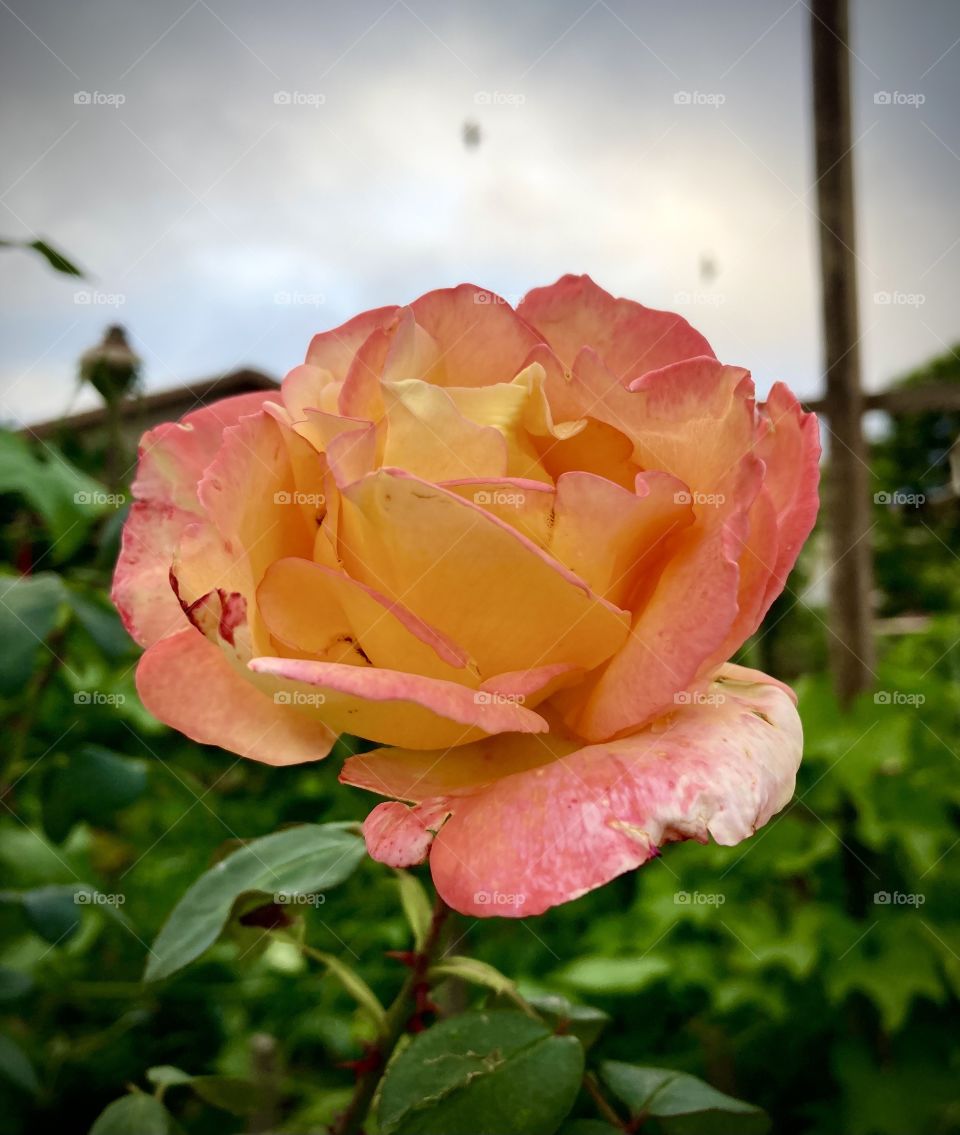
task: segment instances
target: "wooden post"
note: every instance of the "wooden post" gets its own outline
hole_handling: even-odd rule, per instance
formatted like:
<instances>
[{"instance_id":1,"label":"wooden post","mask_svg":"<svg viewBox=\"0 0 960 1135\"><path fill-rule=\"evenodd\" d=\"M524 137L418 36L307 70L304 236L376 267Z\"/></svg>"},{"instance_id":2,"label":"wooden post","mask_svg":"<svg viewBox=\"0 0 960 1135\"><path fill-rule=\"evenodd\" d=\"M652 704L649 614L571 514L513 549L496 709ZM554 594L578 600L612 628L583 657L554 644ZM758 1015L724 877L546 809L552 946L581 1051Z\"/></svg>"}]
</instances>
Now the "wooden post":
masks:
<instances>
[{"instance_id":1,"label":"wooden post","mask_svg":"<svg viewBox=\"0 0 960 1135\"><path fill-rule=\"evenodd\" d=\"M831 543L831 650L835 688L843 705L872 684L875 655L871 623L872 554L870 537L870 475L862 426L864 399L861 386L856 274L853 169L850 105L848 0L812 0L812 69L821 270L825 373L829 442L825 503Z\"/></svg>"}]
</instances>

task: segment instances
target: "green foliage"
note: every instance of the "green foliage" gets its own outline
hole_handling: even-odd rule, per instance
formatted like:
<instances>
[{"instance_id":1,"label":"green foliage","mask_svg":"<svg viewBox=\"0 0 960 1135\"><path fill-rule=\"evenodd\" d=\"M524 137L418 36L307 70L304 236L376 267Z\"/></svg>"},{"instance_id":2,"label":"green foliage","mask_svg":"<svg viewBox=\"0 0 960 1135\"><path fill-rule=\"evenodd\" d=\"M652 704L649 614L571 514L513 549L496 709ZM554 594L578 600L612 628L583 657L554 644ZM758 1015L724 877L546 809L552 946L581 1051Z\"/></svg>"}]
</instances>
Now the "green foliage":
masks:
<instances>
[{"instance_id":1,"label":"green foliage","mask_svg":"<svg viewBox=\"0 0 960 1135\"><path fill-rule=\"evenodd\" d=\"M960 410L898 414L891 419L887 433L872 445L872 463L876 493L874 511L875 573L883 598L884 613L957 611L960 600L960 578L952 555L960 546L960 497L950 485L960 474L960 447L954 452L955 472L951 473L950 448L960 444ZM953 348L898 381L894 386L907 390L933 383L947 385L960 382L960 354Z\"/></svg>"},{"instance_id":2,"label":"green foliage","mask_svg":"<svg viewBox=\"0 0 960 1135\"><path fill-rule=\"evenodd\" d=\"M82 278L84 273L78 268L62 253L47 242L41 239L30 241L17 241L6 239L0 239L0 248L16 248L29 249L35 252L46 261L48 265L56 271L65 275Z\"/></svg>"},{"instance_id":3,"label":"green foliage","mask_svg":"<svg viewBox=\"0 0 960 1135\"><path fill-rule=\"evenodd\" d=\"M466 1013L447 1020L419 1035L390 1068L383 1087L379 1112L382 1135L490 1135L508 1131L517 1135L552 1135L567 1114L579 1090L583 1069L583 1051L576 1038L555 1036L548 1028L517 1012L503 1011L484 1013Z\"/></svg>"},{"instance_id":4,"label":"green foliage","mask_svg":"<svg viewBox=\"0 0 960 1135\"><path fill-rule=\"evenodd\" d=\"M217 939L227 922L236 903L254 895L279 904L324 892L345 881L357 866L364 853L363 843L356 831L343 824L299 826L249 842L220 861L189 888L171 914L150 950L145 976L149 982L165 978L197 958Z\"/></svg>"},{"instance_id":5,"label":"green foliage","mask_svg":"<svg viewBox=\"0 0 960 1135\"><path fill-rule=\"evenodd\" d=\"M721 1093L694 1077L668 1069L643 1067L612 1061L602 1063L600 1070L601 1077L614 1096L628 1107L630 1118L653 1117L660 1121L660 1127L664 1135L684 1135L688 1132L695 1132L699 1135L762 1135L769 1130L769 1121L761 1110Z\"/></svg>"},{"instance_id":6,"label":"green foliage","mask_svg":"<svg viewBox=\"0 0 960 1135\"><path fill-rule=\"evenodd\" d=\"M156 724L139 703L134 682L136 651L105 598L118 511L74 502L75 490L40 493L19 470L4 481L4 455L21 451L0 437L0 489L7 507L2 539L13 568L0 579L0 711L5 731L0 766L0 1135L23 1135L38 1130L232 1135L253 1126L294 1135L322 1132L349 1103L356 1076L390 1022L390 1006L409 972L404 962L431 932L425 872L390 872L366 860L356 828L372 800L336 782L347 739L326 762L274 769L191 743ZM560 1135L600 1135L618 1130L580 1078L585 1063L622 1121L642 1107L644 1133L762 1130L762 1106L779 1135L949 1135L960 1130L960 1046L954 1025L960 990L960 781L956 740L960 718L960 621L948 614L919 634L885 641L878 677L879 703L869 697L842 715L817 667L828 632L809 611L800 644L788 615L773 659L794 659L807 747L795 801L751 840L735 848L678 844L641 870L535 920L457 920L420 996L417 1034L400 1045L366 1131L407 1132L559 1131ZM29 450L33 461L63 469L53 455ZM279 893L312 901L274 902Z\"/></svg>"}]
</instances>

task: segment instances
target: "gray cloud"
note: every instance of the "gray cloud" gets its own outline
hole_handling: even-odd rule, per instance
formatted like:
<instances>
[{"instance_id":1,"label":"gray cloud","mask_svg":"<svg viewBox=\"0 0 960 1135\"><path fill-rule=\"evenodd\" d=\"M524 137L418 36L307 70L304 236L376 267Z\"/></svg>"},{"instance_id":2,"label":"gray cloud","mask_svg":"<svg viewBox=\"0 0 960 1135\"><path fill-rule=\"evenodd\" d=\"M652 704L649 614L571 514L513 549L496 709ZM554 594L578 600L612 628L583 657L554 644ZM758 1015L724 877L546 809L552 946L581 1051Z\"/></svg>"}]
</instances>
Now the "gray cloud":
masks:
<instances>
[{"instance_id":1,"label":"gray cloud","mask_svg":"<svg viewBox=\"0 0 960 1135\"><path fill-rule=\"evenodd\" d=\"M582 3L452 5L418 0L347 5L209 0L165 5L104 0L12 2L0 11L3 35L4 233L47 235L92 271L97 297L122 296L123 304L77 303L75 286L17 252L0 257L3 416L29 420L59 412L71 398L75 360L111 320L125 322L147 362L147 385L159 388L249 362L279 375L299 361L311 333L367 308L468 278L512 297L568 271L588 271L606 287L654 306L679 308L708 335L721 357L752 367L762 389L781 376L807 396L820 390L816 241L806 41L808 12L803 3ZM916 7L889 0L855 7L855 107L865 374L872 388L953 342L960 249L955 193L960 134L955 117L960 49L937 60L960 35L960 12L946 3ZM468 118L480 124L482 144L468 151L460 134ZM699 279L702 257L715 259L719 275L708 285ZM874 102L885 93L924 96L923 104ZM923 303L875 303L874 295L922 295Z\"/></svg>"}]
</instances>

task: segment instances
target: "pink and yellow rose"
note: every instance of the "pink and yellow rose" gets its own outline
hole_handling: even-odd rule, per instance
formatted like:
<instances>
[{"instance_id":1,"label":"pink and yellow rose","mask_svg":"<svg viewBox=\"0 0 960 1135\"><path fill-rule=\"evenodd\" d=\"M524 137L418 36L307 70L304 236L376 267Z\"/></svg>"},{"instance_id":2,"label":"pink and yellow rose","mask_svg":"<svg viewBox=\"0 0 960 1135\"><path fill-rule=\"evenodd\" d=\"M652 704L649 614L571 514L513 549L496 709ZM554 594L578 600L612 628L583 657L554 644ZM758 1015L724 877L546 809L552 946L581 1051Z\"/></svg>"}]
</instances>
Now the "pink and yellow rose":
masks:
<instances>
[{"instance_id":1,"label":"pink and yellow rose","mask_svg":"<svg viewBox=\"0 0 960 1135\"><path fill-rule=\"evenodd\" d=\"M516 308L470 285L429 293L406 307L381 307L313 339L305 361L284 380L282 392L243 395L197 411L145 435L113 593L126 625L145 650L137 675L142 701L158 718L198 741L277 766L321 759L343 732L382 746L346 762L340 779L391 799L373 809L363 828L371 855L397 867L429 859L438 892L455 908L471 914L532 915L575 897L648 860L664 842L689 838L733 845L788 803L801 754L801 729L791 692L769 676L729 663L781 590L816 515L819 447L816 421L780 383L758 407L748 371L718 362L706 340L681 317L610 296L586 277L569 277L528 294Z\"/></svg>"}]
</instances>

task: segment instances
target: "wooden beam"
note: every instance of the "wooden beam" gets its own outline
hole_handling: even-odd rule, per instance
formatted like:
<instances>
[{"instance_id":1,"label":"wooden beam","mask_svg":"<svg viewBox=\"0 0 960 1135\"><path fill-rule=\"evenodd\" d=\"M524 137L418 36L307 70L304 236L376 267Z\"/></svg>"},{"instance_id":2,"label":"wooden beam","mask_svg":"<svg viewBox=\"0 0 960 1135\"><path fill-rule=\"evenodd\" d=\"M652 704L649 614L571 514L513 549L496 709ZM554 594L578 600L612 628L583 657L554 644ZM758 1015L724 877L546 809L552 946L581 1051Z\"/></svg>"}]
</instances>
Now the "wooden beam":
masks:
<instances>
[{"instance_id":1,"label":"wooden beam","mask_svg":"<svg viewBox=\"0 0 960 1135\"><path fill-rule=\"evenodd\" d=\"M822 308L829 456L827 468L825 502L832 551L831 590L832 667L837 695L844 705L872 684L875 655L871 623L872 566L870 537L869 470L861 420L865 405L860 379L850 88L848 0L812 0L811 15L814 121L822 291Z\"/></svg>"},{"instance_id":2,"label":"wooden beam","mask_svg":"<svg viewBox=\"0 0 960 1135\"><path fill-rule=\"evenodd\" d=\"M925 383L919 386L898 388L863 395L864 410L878 410L894 415L920 413L933 411L948 412L960 412L960 383ZM804 403L808 409L819 414L828 414L828 402L826 398Z\"/></svg>"}]
</instances>

